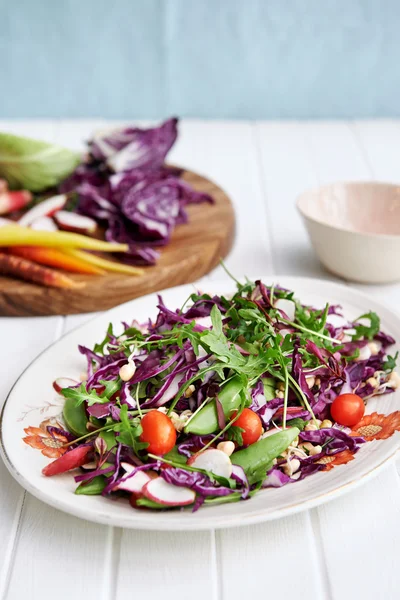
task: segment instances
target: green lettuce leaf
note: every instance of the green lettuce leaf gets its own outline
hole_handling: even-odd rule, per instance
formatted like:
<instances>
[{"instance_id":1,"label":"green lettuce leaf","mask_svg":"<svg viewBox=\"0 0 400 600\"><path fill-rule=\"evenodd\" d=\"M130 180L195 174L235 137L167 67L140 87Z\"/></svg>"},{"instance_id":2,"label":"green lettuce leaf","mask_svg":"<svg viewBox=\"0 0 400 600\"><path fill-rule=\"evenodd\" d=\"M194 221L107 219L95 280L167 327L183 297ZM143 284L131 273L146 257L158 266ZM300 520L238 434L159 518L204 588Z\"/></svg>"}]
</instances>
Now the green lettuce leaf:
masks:
<instances>
[{"instance_id":1,"label":"green lettuce leaf","mask_svg":"<svg viewBox=\"0 0 400 600\"><path fill-rule=\"evenodd\" d=\"M60 146L41 141L0 132L0 178L6 178L10 189L24 189L34 192L39 192L48 188L56 186L71 173L80 162L80 155Z\"/></svg>"}]
</instances>

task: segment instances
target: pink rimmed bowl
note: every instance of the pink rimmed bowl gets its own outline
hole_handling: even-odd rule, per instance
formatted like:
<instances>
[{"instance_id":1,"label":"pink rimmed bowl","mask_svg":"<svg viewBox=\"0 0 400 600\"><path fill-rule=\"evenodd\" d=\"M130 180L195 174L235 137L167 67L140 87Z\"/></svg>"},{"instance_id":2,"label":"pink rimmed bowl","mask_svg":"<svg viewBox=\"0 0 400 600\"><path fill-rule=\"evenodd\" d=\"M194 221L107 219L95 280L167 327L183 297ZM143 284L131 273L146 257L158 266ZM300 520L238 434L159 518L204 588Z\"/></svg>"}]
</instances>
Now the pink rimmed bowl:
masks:
<instances>
[{"instance_id":1,"label":"pink rimmed bowl","mask_svg":"<svg viewBox=\"0 0 400 600\"><path fill-rule=\"evenodd\" d=\"M297 207L303 219L313 246L321 262L329 271L346 279L366 283L387 283L400 280L400 185L372 182L352 182L350 183L335 183L304 192L297 199Z\"/></svg>"}]
</instances>

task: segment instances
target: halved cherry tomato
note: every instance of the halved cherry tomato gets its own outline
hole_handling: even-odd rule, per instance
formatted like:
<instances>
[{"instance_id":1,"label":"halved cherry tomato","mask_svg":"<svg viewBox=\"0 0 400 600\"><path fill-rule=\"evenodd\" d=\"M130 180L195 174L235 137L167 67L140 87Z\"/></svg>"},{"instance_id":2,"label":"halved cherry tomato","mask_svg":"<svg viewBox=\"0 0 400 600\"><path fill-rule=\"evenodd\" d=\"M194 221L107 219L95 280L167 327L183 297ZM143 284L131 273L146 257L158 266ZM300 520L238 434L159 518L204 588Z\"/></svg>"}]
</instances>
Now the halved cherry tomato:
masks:
<instances>
[{"instance_id":1,"label":"halved cherry tomato","mask_svg":"<svg viewBox=\"0 0 400 600\"><path fill-rule=\"evenodd\" d=\"M87 455L93 448L89 445L87 446L81 446L71 450L46 466L42 469L42 473L46 476L51 476L63 473L81 466L87 462L88 462Z\"/></svg>"},{"instance_id":2,"label":"halved cherry tomato","mask_svg":"<svg viewBox=\"0 0 400 600\"><path fill-rule=\"evenodd\" d=\"M260 418L255 412L248 408L244 408L238 419L234 422L234 426L240 427L244 430L242 433L243 445L247 446L252 444L256 442L260 438L262 431L262 423Z\"/></svg>"},{"instance_id":3,"label":"halved cherry tomato","mask_svg":"<svg viewBox=\"0 0 400 600\"><path fill-rule=\"evenodd\" d=\"M153 410L143 416L141 423L143 431L139 439L143 442L147 442L149 445L146 449L147 452L159 455L163 455L169 452L174 446L176 442L176 431L170 418L166 415L156 410Z\"/></svg>"},{"instance_id":4,"label":"halved cherry tomato","mask_svg":"<svg viewBox=\"0 0 400 600\"><path fill-rule=\"evenodd\" d=\"M331 415L334 421L342 425L349 426L355 425L360 421L364 414L365 410L365 406L362 398L354 393L349 393L338 395L331 405Z\"/></svg>"}]
</instances>

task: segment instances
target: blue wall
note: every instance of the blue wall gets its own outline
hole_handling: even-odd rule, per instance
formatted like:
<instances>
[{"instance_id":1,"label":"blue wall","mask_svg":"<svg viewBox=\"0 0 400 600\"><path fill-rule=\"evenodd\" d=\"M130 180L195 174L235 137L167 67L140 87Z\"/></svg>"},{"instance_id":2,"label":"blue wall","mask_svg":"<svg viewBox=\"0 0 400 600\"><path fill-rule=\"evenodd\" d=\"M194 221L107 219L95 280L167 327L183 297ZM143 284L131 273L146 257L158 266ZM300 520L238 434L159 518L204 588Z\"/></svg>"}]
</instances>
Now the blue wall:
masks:
<instances>
[{"instance_id":1,"label":"blue wall","mask_svg":"<svg viewBox=\"0 0 400 600\"><path fill-rule=\"evenodd\" d=\"M400 115L400 0L0 0L0 118L17 117L75 117L156 118L171 114L196 117L244 118L383 117Z\"/></svg>"}]
</instances>

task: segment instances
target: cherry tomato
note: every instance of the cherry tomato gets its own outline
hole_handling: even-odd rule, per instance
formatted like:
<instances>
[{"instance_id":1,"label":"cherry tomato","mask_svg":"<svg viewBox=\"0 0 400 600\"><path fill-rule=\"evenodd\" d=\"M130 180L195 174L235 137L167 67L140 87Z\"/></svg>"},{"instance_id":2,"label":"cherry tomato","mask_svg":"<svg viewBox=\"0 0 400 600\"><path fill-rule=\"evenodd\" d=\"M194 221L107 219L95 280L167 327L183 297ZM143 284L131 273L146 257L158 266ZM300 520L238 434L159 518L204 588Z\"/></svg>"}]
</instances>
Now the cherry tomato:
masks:
<instances>
[{"instance_id":1,"label":"cherry tomato","mask_svg":"<svg viewBox=\"0 0 400 600\"><path fill-rule=\"evenodd\" d=\"M169 452L174 446L176 442L176 432L171 420L167 415L156 410L153 410L143 416L141 423L143 431L140 437L140 441L149 443L149 445L146 449L147 452L158 455L163 455Z\"/></svg>"},{"instance_id":2,"label":"cherry tomato","mask_svg":"<svg viewBox=\"0 0 400 600\"><path fill-rule=\"evenodd\" d=\"M63 455L43 468L42 473L46 476L51 476L63 473L81 466L88 462L87 454L92 450L92 446L80 446L67 452Z\"/></svg>"},{"instance_id":3,"label":"cherry tomato","mask_svg":"<svg viewBox=\"0 0 400 600\"><path fill-rule=\"evenodd\" d=\"M342 425L349 426L355 425L360 421L364 414L365 410L365 406L361 397L355 394L349 393L338 395L331 405L331 414L334 420Z\"/></svg>"},{"instance_id":4,"label":"cherry tomato","mask_svg":"<svg viewBox=\"0 0 400 600\"><path fill-rule=\"evenodd\" d=\"M242 433L243 445L250 445L256 442L260 438L262 431L262 423L260 418L255 412L248 408L244 408L238 419L234 422L234 426L240 427L244 430Z\"/></svg>"}]
</instances>

